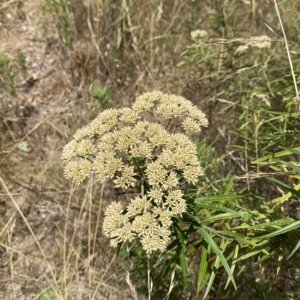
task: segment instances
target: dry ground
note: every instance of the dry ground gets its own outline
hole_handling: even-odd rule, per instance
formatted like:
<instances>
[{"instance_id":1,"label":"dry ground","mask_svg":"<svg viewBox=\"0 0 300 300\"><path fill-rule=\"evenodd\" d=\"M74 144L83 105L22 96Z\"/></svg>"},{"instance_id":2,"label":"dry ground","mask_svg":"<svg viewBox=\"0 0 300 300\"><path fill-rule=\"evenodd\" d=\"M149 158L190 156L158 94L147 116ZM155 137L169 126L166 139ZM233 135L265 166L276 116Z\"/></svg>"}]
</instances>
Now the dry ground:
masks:
<instances>
[{"instance_id":1,"label":"dry ground","mask_svg":"<svg viewBox=\"0 0 300 300\"><path fill-rule=\"evenodd\" d=\"M97 113L86 97L87 92L71 73L74 53L66 53L54 26L48 25L48 33L44 33L42 9L43 1L7 1L1 4L1 38L0 53L12 56L12 65L16 65L14 58L18 50L22 51L26 57L27 75L25 79L16 73L15 80L17 87L17 97L13 98L2 89L1 96L1 139L0 254L0 299L60 299L65 297L67 291L70 299L85 299L95 293L95 299L130 299L127 289L115 284L119 281L118 266L111 272L110 263L113 258L113 253L105 240L101 236L97 217L100 213L99 202L107 193L105 187L95 188L90 182L80 187L71 187L69 182L63 179L63 167L60 158L60 153L63 146L71 136L73 131ZM22 141L26 142L31 151L25 153L16 146ZM93 211L89 213L89 205L93 207ZM91 228L86 225L91 221Z\"/></svg>"}]
</instances>

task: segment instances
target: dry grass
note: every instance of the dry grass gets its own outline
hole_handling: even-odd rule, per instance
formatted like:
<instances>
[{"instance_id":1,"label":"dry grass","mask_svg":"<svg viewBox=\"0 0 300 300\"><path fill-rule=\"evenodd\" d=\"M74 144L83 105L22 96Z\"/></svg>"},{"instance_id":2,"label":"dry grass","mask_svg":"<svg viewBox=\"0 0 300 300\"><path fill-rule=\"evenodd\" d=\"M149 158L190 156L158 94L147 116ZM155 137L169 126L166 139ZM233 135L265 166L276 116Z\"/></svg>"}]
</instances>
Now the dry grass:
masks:
<instances>
[{"instance_id":1,"label":"dry grass","mask_svg":"<svg viewBox=\"0 0 300 300\"><path fill-rule=\"evenodd\" d=\"M180 68L176 66L182 60L181 55L191 43L190 32L200 27L208 31L209 36L214 34L209 25L210 20L204 17L213 11L208 2L201 9L189 1L180 0L168 1L123 0L114 5L109 0L99 1L73 1L67 12L71 43L68 49L59 38L61 30L55 11L50 9L54 1L38 0L18 1L3 1L0 5L0 21L3 29L0 33L0 54L10 55L12 69L17 70L16 53L19 49L25 54L27 61L27 80L23 79L17 71L14 78L17 88L17 97L13 98L2 89L0 96L0 182L0 299L136 299L134 283L130 286L126 285L125 275L131 262L118 263L108 240L101 235L102 210L118 196L112 194L110 184L101 186L92 178L79 186L74 186L63 177L63 169L60 157L61 149L70 139L74 131L92 119L100 109L96 101L90 97L89 90L96 85L107 86L112 92L108 106L113 107L131 104L137 94L154 89L180 94L190 95L192 101L214 116L212 107L208 101L213 93L219 92L227 84L223 83L204 86L193 82L212 71L200 68L193 72L188 64ZM265 33L267 28L262 25L265 7L259 1L255 18L251 19L251 7L242 3L235 5L237 16L232 21L232 25L239 23L240 28L246 28L253 35ZM226 125L220 123L223 115L210 120L215 123L213 134L226 131ZM31 149L28 153L19 149L20 142L26 142ZM214 46L221 49L224 43L218 43ZM224 31L216 38L224 38ZM247 26L252 19L251 27Z\"/></svg>"}]
</instances>

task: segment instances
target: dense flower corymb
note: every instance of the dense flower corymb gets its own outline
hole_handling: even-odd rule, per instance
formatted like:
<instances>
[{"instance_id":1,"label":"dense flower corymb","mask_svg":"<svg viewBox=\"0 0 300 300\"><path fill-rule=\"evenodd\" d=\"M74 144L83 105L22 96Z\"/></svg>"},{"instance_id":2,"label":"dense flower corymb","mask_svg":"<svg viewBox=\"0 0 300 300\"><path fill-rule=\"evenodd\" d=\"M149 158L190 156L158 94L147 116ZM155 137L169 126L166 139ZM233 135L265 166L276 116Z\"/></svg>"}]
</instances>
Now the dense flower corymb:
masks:
<instances>
[{"instance_id":1,"label":"dense flower corymb","mask_svg":"<svg viewBox=\"0 0 300 300\"><path fill-rule=\"evenodd\" d=\"M198 160L196 146L186 134L188 132L198 132L203 127L209 125L205 114L189 101L180 96L165 94L159 91L154 91L139 96L131 108L111 109L102 112L89 124L76 132L72 141L63 148L62 157L66 164L65 171L65 176L79 183L91 173L95 173L101 183L110 178L116 188L135 190L140 195L135 198L125 207L120 203L113 203L106 209L103 227L103 233L110 238L115 238L120 242L130 242L136 239L140 241L144 249L148 253L155 251L164 251L170 241L172 220L173 216L180 216L187 211L187 207L182 190L183 184L196 184L203 171ZM176 127L185 133L176 132Z\"/></svg>"}]
</instances>

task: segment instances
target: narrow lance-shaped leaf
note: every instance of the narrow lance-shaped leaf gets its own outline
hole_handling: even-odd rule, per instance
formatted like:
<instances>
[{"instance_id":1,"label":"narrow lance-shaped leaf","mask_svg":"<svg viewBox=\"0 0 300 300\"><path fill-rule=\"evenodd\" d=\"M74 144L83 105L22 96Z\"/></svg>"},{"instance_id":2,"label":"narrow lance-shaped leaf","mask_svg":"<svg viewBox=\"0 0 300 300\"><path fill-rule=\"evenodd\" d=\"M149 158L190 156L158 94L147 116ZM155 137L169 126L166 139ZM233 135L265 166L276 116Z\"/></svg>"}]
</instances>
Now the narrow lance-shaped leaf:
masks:
<instances>
[{"instance_id":1,"label":"narrow lance-shaped leaf","mask_svg":"<svg viewBox=\"0 0 300 300\"><path fill-rule=\"evenodd\" d=\"M212 271L207 286L203 299L205 299L211 289L213 283L216 276L216 274L221 262L221 258L217 255L211 268ZM224 251L229 242L222 240L220 247Z\"/></svg>"},{"instance_id":2,"label":"narrow lance-shaped leaf","mask_svg":"<svg viewBox=\"0 0 300 300\"><path fill-rule=\"evenodd\" d=\"M289 256L288 255L288 259L294 255L297 250L298 252L298 250L300 247L300 238L298 242L296 245Z\"/></svg>"},{"instance_id":3,"label":"narrow lance-shaped leaf","mask_svg":"<svg viewBox=\"0 0 300 300\"><path fill-rule=\"evenodd\" d=\"M300 196L300 192L296 190L293 188L292 188L288 185L272 177L266 176L265 178L277 184L283 188L287 190L293 194L298 196L299 198Z\"/></svg>"},{"instance_id":4,"label":"narrow lance-shaped leaf","mask_svg":"<svg viewBox=\"0 0 300 300\"><path fill-rule=\"evenodd\" d=\"M204 241L202 246L201 249L201 259L198 272L197 287L197 296L202 289L208 278L207 275L208 275L207 271L208 263L208 244Z\"/></svg>"},{"instance_id":5,"label":"narrow lance-shaped leaf","mask_svg":"<svg viewBox=\"0 0 300 300\"><path fill-rule=\"evenodd\" d=\"M300 150L300 147L297 148L284 150L279 152L268 155L260 158L250 163L255 164L268 164L268 160L273 158L285 156L289 155L296 151Z\"/></svg>"},{"instance_id":6,"label":"narrow lance-shaped leaf","mask_svg":"<svg viewBox=\"0 0 300 300\"><path fill-rule=\"evenodd\" d=\"M234 258L235 260L238 256L239 250L239 245L236 245L234 251L233 259ZM231 271L233 275L236 265L236 261L233 261L231 268ZM225 289L226 289L230 281L230 278L228 278L226 284Z\"/></svg>"},{"instance_id":7,"label":"narrow lance-shaped leaf","mask_svg":"<svg viewBox=\"0 0 300 300\"><path fill-rule=\"evenodd\" d=\"M236 288L236 284L232 273L228 264L223 254L215 242L212 237L203 227L199 226L196 227L196 228L199 233L201 233L206 242L207 242L215 253L216 253L225 269L227 273L235 288Z\"/></svg>"},{"instance_id":8,"label":"narrow lance-shaped leaf","mask_svg":"<svg viewBox=\"0 0 300 300\"><path fill-rule=\"evenodd\" d=\"M285 227L281 228L280 229L270 233L260 236L259 236L255 238L264 239L274 237L296 229L300 227L300 220L298 220L293 223Z\"/></svg>"},{"instance_id":9,"label":"narrow lance-shaped leaf","mask_svg":"<svg viewBox=\"0 0 300 300\"><path fill-rule=\"evenodd\" d=\"M179 251L179 256L181 268L182 273L185 286L186 284L187 286L187 268L186 261L185 244L184 237L179 227L176 226L175 228L177 236L179 243L178 247Z\"/></svg>"},{"instance_id":10,"label":"narrow lance-shaped leaf","mask_svg":"<svg viewBox=\"0 0 300 300\"><path fill-rule=\"evenodd\" d=\"M291 218L283 218L285 219L280 219L268 222L261 223L253 226L250 228L254 230L257 229L269 227L275 227L276 229L280 226L281 227L285 225L288 225L294 222L295 220Z\"/></svg>"},{"instance_id":11,"label":"narrow lance-shaped leaf","mask_svg":"<svg viewBox=\"0 0 300 300\"><path fill-rule=\"evenodd\" d=\"M241 197L240 195L215 195L211 196L197 197L195 200L195 204L202 202L204 203L211 202L215 202L213 201L219 202L217 201L233 200L237 199Z\"/></svg>"},{"instance_id":12,"label":"narrow lance-shaped leaf","mask_svg":"<svg viewBox=\"0 0 300 300\"><path fill-rule=\"evenodd\" d=\"M231 213L236 216L245 217L250 214L248 211L244 211L240 212L240 211L238 212L221 205L206 203L204 203L200 201L196 202L195 201L196 206L205 208L209 208L218 211L222 211L226 212Z\"/></svg>"}]
</instances>

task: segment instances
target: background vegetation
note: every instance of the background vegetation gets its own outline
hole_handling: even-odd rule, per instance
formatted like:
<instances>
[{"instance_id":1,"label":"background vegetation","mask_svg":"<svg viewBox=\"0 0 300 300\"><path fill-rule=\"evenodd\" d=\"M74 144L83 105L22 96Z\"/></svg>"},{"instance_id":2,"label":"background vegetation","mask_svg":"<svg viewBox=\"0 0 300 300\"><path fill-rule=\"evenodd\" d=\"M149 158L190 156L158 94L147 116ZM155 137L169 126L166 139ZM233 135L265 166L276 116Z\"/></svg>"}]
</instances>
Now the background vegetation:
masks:
<instances>
[{"instance_id":1,"label":"background vegetation","mask_svg":"<svg viewBox=\"0 0 300 300\"><path fill-rule=\"evenodd\" d=\"M299 201L300 191L299 100L296 87L300 82L299 63L299 23L300 1L278 1L278 13L274 1L176 0L172 1L118 0L114 1L102 0L37 0L19 1L1 1L0 8L0 163L0 299L145 299L147 295L147 263L142 252L121 250L118 259L101 231L104 210L111 201L119 199L108 184L98 185L94 177L77 187L63 177L61 150L76 130L86 124L105 108L128 106L143 92L154 90L184 95L207 114L211 125L195 138L205 175L196 189L190 191L190 197L198 210L197 216L227 261L234 276L237 290L228 280L228 273L210 243L195 232L177 238L182 241L180 255L168 256L152 269L153 299L164 299L172 282L176 284L168 299L240 299L300 299L300 238Z\"/></svg>"}]
</instances>

